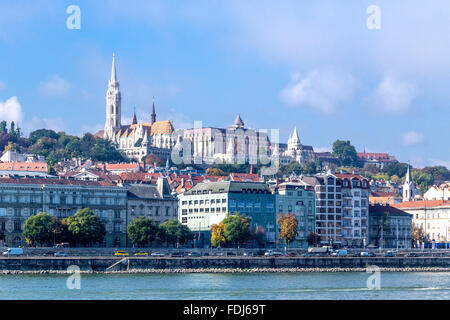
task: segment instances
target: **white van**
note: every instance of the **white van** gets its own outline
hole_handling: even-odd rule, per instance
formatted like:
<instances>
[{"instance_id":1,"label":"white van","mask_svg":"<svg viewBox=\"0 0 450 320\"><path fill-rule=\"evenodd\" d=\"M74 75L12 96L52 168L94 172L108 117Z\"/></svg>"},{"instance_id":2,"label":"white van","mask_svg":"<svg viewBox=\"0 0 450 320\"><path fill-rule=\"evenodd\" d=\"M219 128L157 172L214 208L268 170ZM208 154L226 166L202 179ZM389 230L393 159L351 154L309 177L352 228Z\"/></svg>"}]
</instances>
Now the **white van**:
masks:
<instances>
[{"instance_id":1,"label":"white van","mask_svg":"<svg viewBox=\"0 0 450 320\"><path fill-rule=\"evenodd\" d=\"M23 255L23 248L8 248L7 250L3 252L3 255L8 255L6 256L13 255Z\"/></svg>"}]
</instances>

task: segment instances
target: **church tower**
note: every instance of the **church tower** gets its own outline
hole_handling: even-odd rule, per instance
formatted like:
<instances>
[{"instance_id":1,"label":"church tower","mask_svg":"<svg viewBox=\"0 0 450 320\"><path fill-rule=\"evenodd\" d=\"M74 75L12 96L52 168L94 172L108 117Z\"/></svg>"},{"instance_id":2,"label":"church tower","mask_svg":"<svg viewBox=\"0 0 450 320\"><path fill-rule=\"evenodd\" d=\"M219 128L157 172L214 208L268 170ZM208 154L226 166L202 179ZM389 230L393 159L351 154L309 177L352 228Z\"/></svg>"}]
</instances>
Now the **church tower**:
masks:
<instances>
[{"instance_id":1,"label":"church tower","mask_svg":"<svg viewBox=\"0 0 450 320\"><path fill-rule=\"evenodd\" d=\"M151 124L153 125L156 121L156 114L155 110L154 97L153 98L153 104L151 118Z\"/></svg>"},{"instance_id":2,"label":"church tower","mask_svg":"<svg viewBox=\"0 0 450 320\"><path fill-rule=\"evenodd\" d=\"M116 76L115 55L113 54L112 68L111 75L108 85L108 89L106 95L106 117L104 133L104 138L111 140L117 131L121 129L121 94L119 88L119 83L117 80Z\"/></svg>"},{"instance_id":3,"label":"church tower","mask_svg":"<svg viewBox=\"0 0 450 320\"><path fill-rule=\"evenodd\" d=\"M417 194L417 190L411 177L410 167L409 163L408 166L404 184L403 187L403 202L412 201L413 199Z\"/></svg>"}]
</instances>

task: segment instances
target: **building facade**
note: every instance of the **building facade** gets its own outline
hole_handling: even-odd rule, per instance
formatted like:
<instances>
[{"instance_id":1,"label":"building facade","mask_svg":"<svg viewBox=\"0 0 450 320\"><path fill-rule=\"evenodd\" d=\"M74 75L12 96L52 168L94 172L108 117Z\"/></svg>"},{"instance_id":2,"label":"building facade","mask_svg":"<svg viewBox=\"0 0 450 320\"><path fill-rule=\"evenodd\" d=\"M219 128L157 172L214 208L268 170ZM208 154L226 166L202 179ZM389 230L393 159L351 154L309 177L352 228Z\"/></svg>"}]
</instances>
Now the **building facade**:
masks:
<instances>
[{"instance_id":1,"label":"building facade","mask_svg":"<svg viewBox=\"0 0 450 320\"><path fill-rule=\"evenodd\" d=\"M395 207L412 215L412 222L417 228L421 228L431 241L450 243L450 201L436 200L421 200L419 201L414 201L404 202L395 205Z\"/></svg>"},{"instance_id":2,"label":"building facade","mask_svg":"<svg viewBox=\"0 0 450 320\"><path fill-rule=\"evenodd\" d=\"M294 214L297 219L298 223L297 235L294 241L290 245L290 247L304 248L308 248L307 236L308 236L310 232L315 232L315 192L312 186L299 183L286 182L272 187L272 189L275 195L275 211L277 216L281 213L285 214L290 213ZM277 225L277 238L278 240L279 227Z\"/></svg>"},{"instance_id":3,"label":"building facade","mask_svg":"<svg viewBox=\"0 0 450 320\"><path fill-rule=\"evenodd\" d=\"M220 223L228 214L232 214L238 212L246 216L251 218L250 228L253 233L258 228L264 229L266 246L274 246L276 239L276 223L274 199L275 198L267 184L254 182L220 181L222 182L213 182L199 183L189 190L179 196L179 221L187 226L193 231L203 232L204 236L204 243L209 246L211 225Z\"/></svg>"},{"instance_id":4,"label":"building facade","mask_svg":"<svg viewBox=\"0 0 450 320\"><path fill-rule=\"evenodd\" d=\"M320 237L320 242L322 245L343 246L342 229L342 181L329 171L326 174L309 177L303 177L301 181L314 187L316 198L316 232Z\"/></svg>"},{"instance_id":5,"label":"building facade","mask_svg":"<svg viewBox=\"0 0 450 320\"><path fill-rule=\"evenodd\" d=\"M450 182L446 183L444 183L438 186L435 185L431 187L425 192L424 197L425 200L439 200L450 201Z\"/></svg>"},{"instance_id":6,"label":"building facade","mask_svg":"<svg viewBox=\"0 0 450 320\"><path fill-rule=\"evenodd\" d=\"M148 154L152 154L164 160L170 158L170 149L174 146L175 142L173 137L174 129L170 121L156 121L156 115L154 101L150 122L138 122L135 113L133 116L132 123L128 125L122 125L121 120L122 113L121 106L122 99L118 81L116 75L115 55L113 55L112 69L107 91L106 96L106 118L104 130L97 133L96 136L110 140L123 155L129 158L137 159L139 161Z\"/></svg>"},{"instance_id":7,"label":"building facade","mask_svg":"<svg viewBox=\"0 0 450 320\"><path fill-rule=\"evenodd\" d=\"M389 205L371 205L369 208L369 245L372 245L376 247L387 248L400 248L407 249L412 247L412 215Z\"/></svg>"},{"instance_id":8,"label":"building facade","mask_svg":"<svg viewBox=\"0 0 450 320\"><path fill-rule=\"evenodd\" d=\"M156 185L142 184L131 184L126 186L128 191L127 212L127 224L139 217L145 217L153 220L158 225L168 220L178 220L178 198L170 190L166 177L159 177ZM128 240L128 245L131 245L131 241Z\"/></svg>"},{"instance_id":9,"label":"building facade","mask_svg":"<svg viewBox=\"0 0 450 320\"><path fill-rule=\"evenodd\" d=\"M261 154L267 155L270 154L268 137L266 133L246 128L244 123L239 114L233 124L227 128L217 128L211 127L195 128L183 130L182 134L176 138L177 142L176 148L182 148L184 159L190 160L190 163L211 165L215 163L249 163L256 164Z\"/></svg>"},{"instance_id":10,"label":"building facade","mask_svg":"<svg viewBox=\"0 0 450 320\"><path fill-rule=\"evenodd\" d=\"M26 219L40 212L44 212L58 219L64 219L74 215L79 209L90 208L96 215L100 217L106 228L106 235L101 246L112 247L126 246L126 206L127 196L126 189L118 187L108 183L102 182L50 179L10 179L0 178L0 230L2 234L2 241L4 245L17 247L27 245L22 234Z\"/></svg>"},{"instance_id":11,"label":"building facade","mask_svg":"<svg viewBox=\"0 0 450 320\"><path fill-rule=\"evenodd\" d=\"M342 234L343 246L354 247L365 247L368 242L368 222L369 200L369 195L370 187L368 179L365 178L358 174L336 173L335 176L341 180L342 202Z\"/></svg>"}]
</instances>

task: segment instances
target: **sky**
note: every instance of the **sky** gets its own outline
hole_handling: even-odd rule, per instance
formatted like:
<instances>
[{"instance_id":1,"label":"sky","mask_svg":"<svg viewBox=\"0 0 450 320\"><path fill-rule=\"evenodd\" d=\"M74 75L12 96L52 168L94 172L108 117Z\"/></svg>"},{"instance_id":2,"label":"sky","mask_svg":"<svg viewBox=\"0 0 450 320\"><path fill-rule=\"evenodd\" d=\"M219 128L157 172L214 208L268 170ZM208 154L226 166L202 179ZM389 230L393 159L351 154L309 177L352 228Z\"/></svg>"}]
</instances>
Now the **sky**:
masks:
<instances>
[{"instance_id":1,"label":"sky","mask_svg":"<svg viewBox=\"0 0 450 320\"><path fill-rule=\"evenodd\" d=\"M122 123L129 123L135 110L138 120L149 121L154 96L158 120L170 119L176 129L194 127L194 121L202 121L204 126L229 127L239 113L247 127L258 129L279 129L280 142L286 142L296 125L302 144L313 146L316 151L330 151L335 139L350 140L359 152L388 152L404 163L410 161L413 166L444 165L450 169L450 144L449 140L450 98L450 2L437 0L430 2L415 0L328 1L202 0L171 1L145 0L114 1L0 0L0 119L18 122L25 134L43 127L78 135L103 129L105 118L105 97L114 52L122 99ZM75 4L80 10L80 28L69 29L66 22L73 22L73 11L66 9ZM378 7L379 28L368 28L374 16L371 5Z\"/></svg>"}]
</instances>

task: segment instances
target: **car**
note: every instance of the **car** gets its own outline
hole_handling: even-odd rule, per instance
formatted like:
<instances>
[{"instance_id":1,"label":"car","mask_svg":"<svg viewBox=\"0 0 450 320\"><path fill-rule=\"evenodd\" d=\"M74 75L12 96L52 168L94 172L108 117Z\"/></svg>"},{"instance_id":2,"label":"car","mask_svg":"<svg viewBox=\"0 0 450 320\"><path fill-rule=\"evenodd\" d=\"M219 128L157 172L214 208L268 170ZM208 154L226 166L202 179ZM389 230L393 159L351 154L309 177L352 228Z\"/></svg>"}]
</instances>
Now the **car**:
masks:
<instances>
[{"instance_id":1,"label":"car","mask_svg":"<svg viewBox=\"0 0 450 320\"><path fill-rule=\"evenodd\" d=\"M243 255L246 256L254 256L253 252L244 252Z\"/></svg>"},{"instance_id":2,"label":"car","mask_svg":"<svg viewBox=\"0 0 450 320\"><path fill-rule=\"evenodd\" d=\"M3 252L3 255L7 256L16 255L23 255L23 248L8 248L7 250Z\"/></svg>"},{"instance_id":3,"label":"car","mask_svg":"<svg viewBox=\"0 0 450 320\"><path fill-rule=\"evenodd\" d=\"M140 251L141 252L137 252L133 255L136 256L148 256L148 252Z\"/></svg>"},{"instance_id":4,"label":"car","mask_svg":"<svg viewBox=\"0 0 450 320\"><path fill-rule=\"evenodd\" d=\"M157 257L161 257L165 256L165 254L158 252L154 252L150 254L150 256Z\"/></svg>"},{"instance_id":5,"label":"car","mask_svg":"<svg viewBox=\"0 0 450 320\"><path fill-rule=\"evenodd\" d=\"M172 252L171 254L170 252L170 257L183 257L184 255L184 253L182 252Z\"/></svg>"},{"instance_id":6,"label":"car","mask_svg":"<svg viewBox=\"0 0 450 320\"><path fill-rule=\"evenodd\" d=\"M55 252L54 255L56 257L66 257L67 255L67 253L63 252Z\"/></svg>"},{"instance_id":7,"label":"car","mask_svg":"<svg viewBox=\"0 0 450 320\"><path fill-rule=\"evenodd\" d=\"M129 253L125 251L117 251L113 254L116 256L129 256Z\"/></svg>"},{"instance_id":8,"label":"car","mask_svg":"<svg viewBox=\"0 0 450 320\"><path fill-rule=\"evenodd\" d=\"M417 253L413 252L410 252L405 256L410 257L418 257L419 255Z\"/></svg>"},{"instance_id":9,"label":"car","mask_svg":"<svg viewBox=\"0 0 450 320\"><path fill-rule=\"evenodd\" d=\"M348 251L344 249L339 249L341 250L337 250L331 254L334 256L347 256L348 252Z\"/></svg>"},{"instance_id":10,"label":"car","mask_svg":"<svg viewBox=\"0 0 450 320\"><path fill-rule=\"evenodd\" d=\"M305 257L310 257L316 255L314 253L310 252L305 252L307 253L303 253L302 256Z\"/></svg>"},{"instance_id":11,"label":"car","mask_svg":"<svg viewBox=\"0 0 450 320\"><path fill-rule=\"evenodd\" d=\"M277 251L276 251L269 250L265 252L264 255L267 256L282 256L282 253Z\"/></svg>"},{"instance_id":12,"label":"car","mask_svg":"<svg viewBox=\"0 0 450 320\"><path fill-rule=\"evenodd\" d=\"M56 246L54 247L59 248L66 247L70 247L70 244L67 242L63 242L65 243L60 243L56 244Z\"/></svg>"},{"instance_id":13,"label":"car","mask_svg":"<svg viewBox=\"0 0 450 320\"><path fill-rule=\"evenodd\" d=\"M392 251L388 251L384 253L384 256L387 257L394 257L394 253Z\"/></svg>"},{"instance_id":14,"label":"car","mask_svg":"<svg viewBox=\"0 0 450 320\"><path fill-rule=\"evenodd\" d=\"M209 256L211 255L207 252L206 252L202 255L205 256Z\"/></svg>"},{"instance_id":15,"label":"car","mask_svg":"<svg viewBox=\"0 0 450 320\"><path fill-rule=\"evenodd\" d=\"M188 256L193 257L199 257L202 255L198 252L190 252L189 251Z\"/></svg>"},{"instance_id":16,"label":"car","mask_svg":"<svg viewBox=\"0 0 450 320\"><path fill-rule=\"evenodd\" d=\"M226 256L236 256L237 254L233 252L228 252L227 251Z\"/></svg>"},{"instance_id":17,"label":"car","mask_svg":"<svg viewBox=\"0 0 450 320\"><path fill-rule=\"evenodd\" d=\"M286 256L288 256L292 257L297 256L297 254L293 252L288 252L287 251Z\"/></svg>"}]
</instances>

